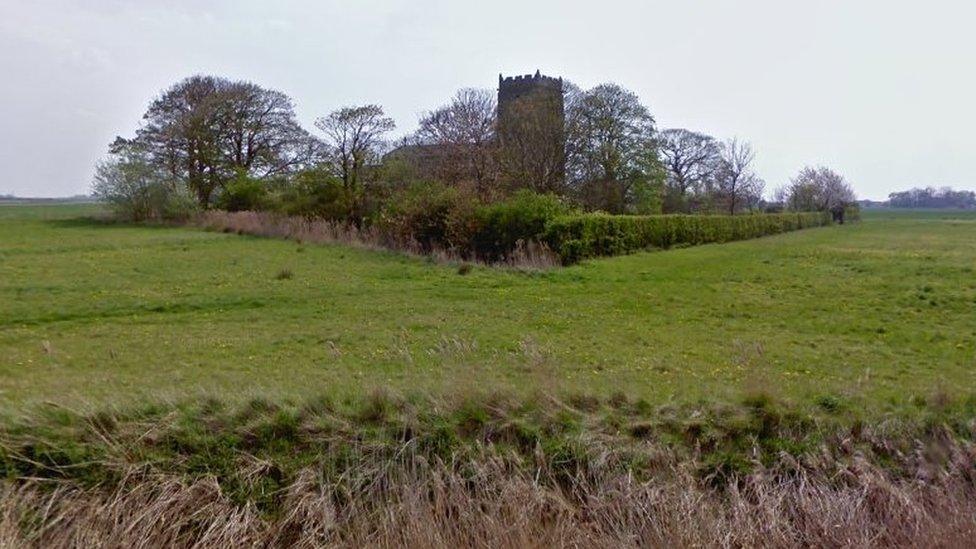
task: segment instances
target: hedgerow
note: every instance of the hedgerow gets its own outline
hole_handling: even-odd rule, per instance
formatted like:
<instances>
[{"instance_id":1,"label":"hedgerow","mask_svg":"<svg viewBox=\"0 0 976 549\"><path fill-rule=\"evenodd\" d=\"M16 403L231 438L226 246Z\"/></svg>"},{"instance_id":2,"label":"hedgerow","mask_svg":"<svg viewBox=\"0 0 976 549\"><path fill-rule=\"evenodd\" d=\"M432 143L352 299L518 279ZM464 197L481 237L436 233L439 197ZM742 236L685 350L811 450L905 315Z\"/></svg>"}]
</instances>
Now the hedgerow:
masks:
<instances>
[{"instance_id":1,"label":"hedgerow","mask_svg":"<svg viewBox=\"0 0 976 549\"><path fill-rule=\"evenodd\" d=\"M646 216L591 214L561 217L553 220L547 225L544 240L566 265L589 257L619 255L650 248L667 248L677 245L692 245L748 239L811 227L831 224L830 214L825 212L804 213L761 214L732 216L710 215L668 215Z\"/></svg>"},{"instance_id":2,"label":"hedgerow","mask_svg":"<svg viewBox=\"0 0 976 549\"><path fill-rule=\"evenodd\" d=\"M470 248L474 256L490 262L497 262L511 255L518 246L519 241L526 242L539 240L551 220L573 213L573 208L557 196L552 194L539 194L528 191L519 191L507 200L496 202L479 208L476 214L475 221L477 228L471 239Z\"/></svg>"}]
</instances>

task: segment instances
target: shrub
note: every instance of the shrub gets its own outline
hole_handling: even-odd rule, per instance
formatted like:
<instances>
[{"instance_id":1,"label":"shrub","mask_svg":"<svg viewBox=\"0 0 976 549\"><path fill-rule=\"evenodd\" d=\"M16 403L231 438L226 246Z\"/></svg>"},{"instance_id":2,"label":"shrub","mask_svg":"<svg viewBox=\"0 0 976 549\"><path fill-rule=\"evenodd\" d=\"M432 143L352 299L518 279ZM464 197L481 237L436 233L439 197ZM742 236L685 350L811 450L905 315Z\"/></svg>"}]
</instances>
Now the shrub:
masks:
<instances>
[{"instance_id":1,"label":"shrub","mask_svg":"<svg viewBox=\"0 0 976 549\"><path fill-rule=\"evenodd\" d=\"M424 182L411 184L395 193L383 208L377 221L378 226L394 240L401 243L415 241L425 253L437 247L463 250L467 248L473 226L473 216L477 206L477 198L456 188L437 183Z\"/></svg>"},{"instance_id":2,"label":"shrub","mask_svg":"<svg viewBox=\"0 0 976 549\"><path fill-rule=\"evenodd\" d=\"M196 202L184 186L178 182L169 179L159 170L135 154L121 154L97 165L92 191L94 196L100 201L108 205L118 219L129 221L164 220L187 220L197 209Z\"/></svg>"},{"instance_id":3,"label":"shrub","mask_svg":"<svg viewBox=\"0 0 976 549\"><path fill-rule=\"evenodd\" d=\"M265 209L269 206L270 200L267 184L260 180L251 177L244 173L240 173L228 183L219 196L217 202L218 208L233 212L238 211L257 211Z\"/></svg>"},{"instance_id":4,"label":"shrub","mask_svg":"<svg viewBox=\"0 0 976 549\"><path fill-rule=\"evenodd\" d=\"M199 201L182 185L168 186L161 204L160 215L161 219L172 221L184 221L188 220L200 211Z\"/></svg>"},{"instance_id":5,"label":"shrub","mask_svg":"<svg viewBox=\"0 0 976 549\"><path fill-rule=\"evenodd\" d=\"M572 208L557 196L550 194L539 194L523 189L507 200L482 207L477 212L477 229L472 238L472 249L477 256L488 261L499 261L511 254L518 246L520 241L524 243L541 239L550 221L573 212Z\"/></svg>"},{"instance_id":6,"label":"shrub","mask_svg":"<svg viewBox=\"0 0 976 549\"><path fill-rule=\"evenodd\" d=\"M704 215L618 216L602 214L591 214L560 217L549 222L546 228L544 239L551 249L558 254L564 263L572 263L588 257L619 255L653 247L668 248L677 245L691 245L747 239L810 227L826 225L831 222L829 212L810 213L759 214L734 216Z\"/></svg>"},{"instance_id":7,"label":"shrub","mask_svg":"<svg viewBox=\"0 0 976 549\"><path fill-rule=\"evenodd\" d=\"M341 181L324 168L311 168L297 173L281 194L279 208L284 214L313 218L332 220L346 220L351 217L354 209L355 197L346 190Z\"/></svg>"}]
</instances>

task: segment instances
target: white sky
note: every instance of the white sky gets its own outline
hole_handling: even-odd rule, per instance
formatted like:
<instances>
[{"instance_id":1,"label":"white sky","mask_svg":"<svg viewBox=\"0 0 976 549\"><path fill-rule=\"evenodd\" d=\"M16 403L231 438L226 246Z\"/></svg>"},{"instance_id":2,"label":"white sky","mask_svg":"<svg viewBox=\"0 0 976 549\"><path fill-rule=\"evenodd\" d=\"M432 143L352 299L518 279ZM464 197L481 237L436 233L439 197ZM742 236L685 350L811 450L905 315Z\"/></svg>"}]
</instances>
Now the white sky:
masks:
<instances>
[{"instance_id":1,"label":"white sky","mask_svg":"<svg viewBox=\"0 0 976 549\"><path fill-rule=\"evenodd\" d=\"M885 198L888 192L919 184L976 188L973 160L976 145L976 2L941 0L910 2L898 0L669 0L665 1L357 0L281 1L223 0L0 0L0 194L59 196L87 192L93 167L115 135L132 135L150 99L169 84L198 72L250 80L286 92L295 100L301 121L311 130L313 120L344 104L382 103L404 134L414 128L418 114L447 100L459 87L496 87L498 74L543 73L567 78L585 87L612 80L638 93L663 127L685 127L724 137L738 136L750 140L758 150L757 167L771 189L783 183L805 164L826 164L846 175L862 198Z\"/></svg>"}]
</instances>

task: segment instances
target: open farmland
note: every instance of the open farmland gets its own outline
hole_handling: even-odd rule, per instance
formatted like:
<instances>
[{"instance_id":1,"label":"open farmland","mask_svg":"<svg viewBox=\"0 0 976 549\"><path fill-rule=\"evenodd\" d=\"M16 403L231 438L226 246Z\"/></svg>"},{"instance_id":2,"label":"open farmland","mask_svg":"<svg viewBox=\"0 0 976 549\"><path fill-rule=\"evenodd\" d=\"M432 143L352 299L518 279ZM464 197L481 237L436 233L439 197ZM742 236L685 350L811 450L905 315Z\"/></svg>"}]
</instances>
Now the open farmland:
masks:
<instances>
[{"instance_id":1,"label":"open farmland","mask_svg":"<svg viewBox=\"0 0 976 549\"><path fill-rule=\"evenodd\" d=\"M88 220L95 206L0 206L0 407L9 414L47 401L84 409L207 395L233 401L260 396L279 401L318 395L356 395L381 386L400 393L452 391L464 386L609 395L619 391L657 404L736 399L744 389L758 385L802 406L827 397L875 412L910 408L912 400L939 391L968 393L976 386L976 213L867 213L864 223L807 230L749 241L637 254L541 272L524 272L478 267L463 276L456 267L396 254L336 246L321 246L180 228L114 225Z\"/></svg>"},{"instance_id":2,"label":"open farmland","mask_svg":"<svg viewBox=\"0 0 976 549\"><path fill-rule=\"evenodd\" d=\"M390 252L291 242L176 227L108 224L92 220L96 206L0 206L0 546L91 546L91 539L118 546L473 546L916 546L955 546L976 536L973 448L976 282L976 214L875 212L860 224L810 229L748 241L642 253L538 272L442 264Z\"/></svg>"},{"instance_id":3,"label":"open farmland","mask_svg":"<svg viewBox=\"0 0 976 549\"><path fill-rule=\"evenodd\" d=\"M976 56L976 41L965 41L976 3L949 0L930 9L888 2L492 2L489 6L460 2L76 2L49 0L4 6L0 143L7 183L0 186L0 549L445 548L976 548L976 190L969 151L976 149L976 78L962 68Z\"/></svg>"}]
</instances>

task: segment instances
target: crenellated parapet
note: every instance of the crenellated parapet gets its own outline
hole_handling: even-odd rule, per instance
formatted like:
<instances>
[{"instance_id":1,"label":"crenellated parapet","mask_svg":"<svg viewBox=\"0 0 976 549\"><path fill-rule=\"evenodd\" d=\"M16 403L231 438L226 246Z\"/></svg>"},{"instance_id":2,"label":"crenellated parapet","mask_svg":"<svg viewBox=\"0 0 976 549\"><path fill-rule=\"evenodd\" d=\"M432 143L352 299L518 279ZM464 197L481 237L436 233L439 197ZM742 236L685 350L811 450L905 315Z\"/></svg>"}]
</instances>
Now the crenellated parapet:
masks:
<instances>
[{"instance_id":1,"label":"crenellated parapet","mask_svg":"<svg viewBox=\"0 0 976 549\"><path fill-rule=\"evenodd\" d=\"M562 78L551 77L543 75L538 70L535 74L511 76L505 77L499 73L499 89L513 87L524 88L534 88L543 87L561 91L563 83Z\"/></svg>"}]
</instances>

